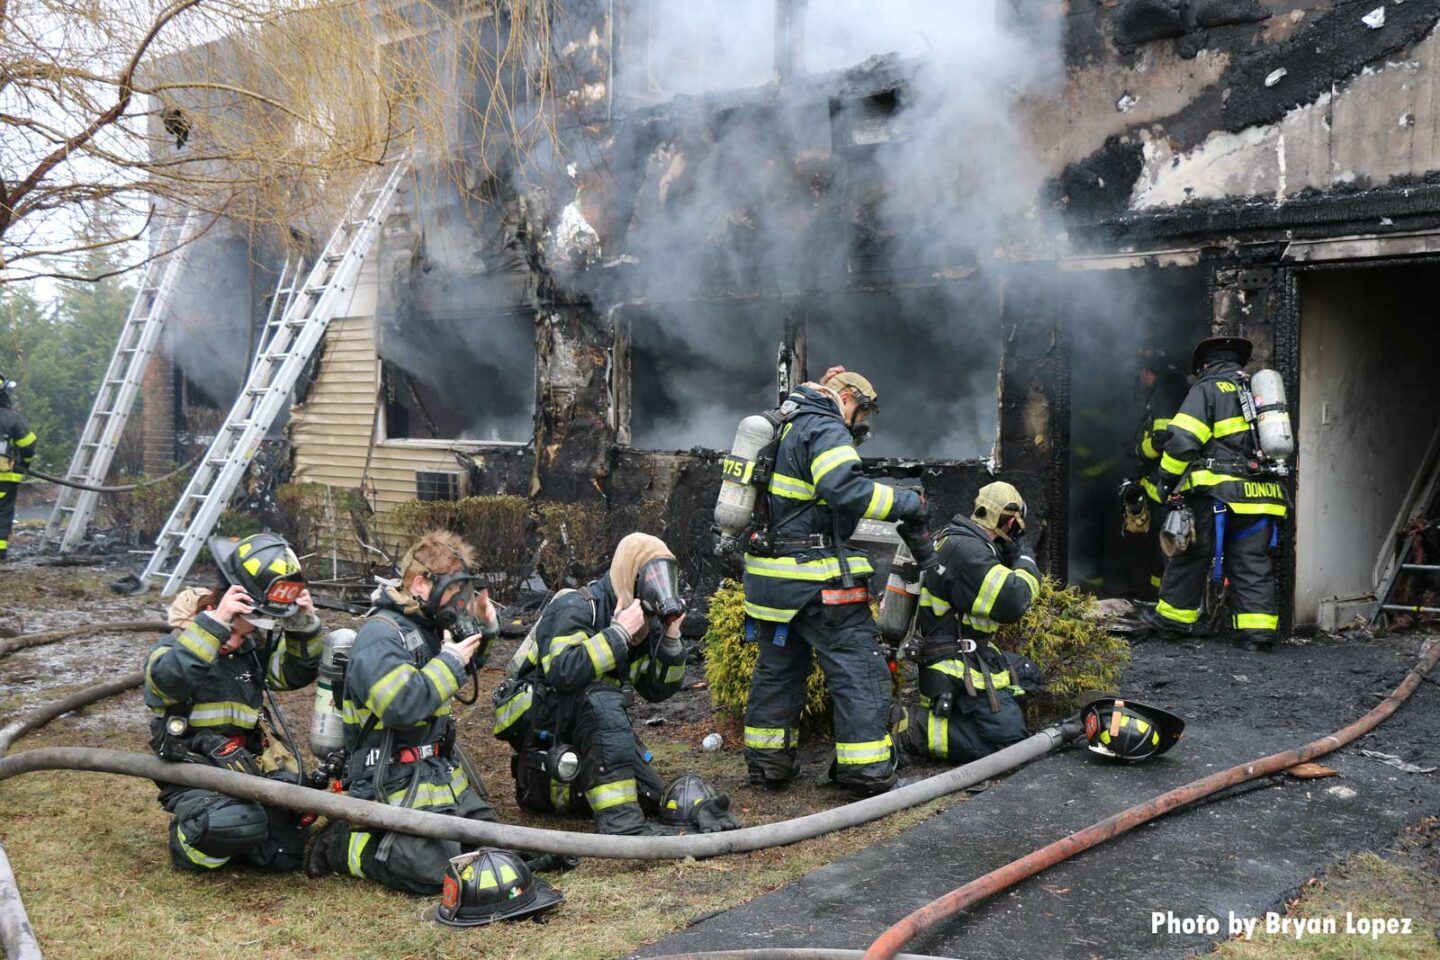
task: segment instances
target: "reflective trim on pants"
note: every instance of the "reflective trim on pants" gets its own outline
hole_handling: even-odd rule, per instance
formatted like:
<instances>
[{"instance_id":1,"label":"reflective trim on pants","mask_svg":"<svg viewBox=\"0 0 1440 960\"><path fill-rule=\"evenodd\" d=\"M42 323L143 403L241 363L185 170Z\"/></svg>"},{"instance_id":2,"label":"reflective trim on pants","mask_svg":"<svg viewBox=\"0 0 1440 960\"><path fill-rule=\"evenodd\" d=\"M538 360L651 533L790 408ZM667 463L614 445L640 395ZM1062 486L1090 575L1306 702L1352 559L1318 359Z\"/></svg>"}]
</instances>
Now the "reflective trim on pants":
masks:
<instances>
[{"instance_id":1,"label":"reflective trim on pants","mask_svg":"<svg viewBox=\"0 0 1440 960\"><path fill-rule=\"evenodd\" d=\"M217 869L223 866L229 861L230 857L213 857L205 854L188 843L183 830L179 827L177 822L175 829L177 841L181 850L189 861L203 868L210 869Z\"/></svg>"},{"instance_id":2,"label":"reflective trim on pants","mask_svg":"<svg viewBox=\"0 0 1440 960\"><path fill-rule=\"evenodd\" d=\"M1160 616L1178 623L1189 625L1197 622L1201 612L1199 608L1191 609L1181 609L1173 606L1163 599L1157 603L1156 611Z\"/></svg>"},{"instance_id":3,"label":"reflective trim on pants","mask_svg":"<svg viewBox=\"0 0 1440 960\"><path fill-rule=\"evenodd\" d=\"M943 759L948 758L949 746L949 729L948 718L940 717L927 709L926 713L927 721L927 745L929 753L932 757Z\"/></svg>"},{"instance_id":4,"label":"reflective trim on pants","mask_svg":"<svg viewBox=\"0 0 1440 960\"><path fill-rule=\"evenodd\" d=\"M782 728L765 728L746 726L744 730L744 746L751 749L764 750L778 750L799 745L799 731Z\"/></svg>"},{"instance_id":5,"label":"reflective trim on pants","mask_svg":"<svg viewBox=\"0 0 1440 960\"><path fill-rule=\"evenodd\" d=\"M638 803L637 781L633 777L622 780L598 785L585 791L586 799L591 809L595 813L624 804Z\"/></svg>"},{"instance_id":6,"label":"reflective trim on pants","mask_svg":"<svg viewBox=\"0 0 1440 960\"><path fill-rule=\"evenodd\" d=\"M1254 613L1234 614L1233 625L1236 630L1277 630L1279 621L1278 615Z\"/></svg>"},{"instance_id":7,"label":"reflective trim on pants","mask_svg":"<svg viewBox=\"0 0 1440 960\"><path fill-rule=\"evenodd\" d=\"M365 878L365 874L362 867L362 854L373 836L370 832L352 831L349 837L347 866L350 874L356 877Z\"/></svg>"},{"instance_id":8,"label":"reflective trim on pants","mask_svg":"<svg viewBox=\"0 0 1440 960\"><path fill-rule=\"evenodd\" d=\"M863 765L886 762L891 758L892 738L887 734L882 740L851 743L836 742L835 746L837 762L842 765Z\"/></svg>"}]
</instances>

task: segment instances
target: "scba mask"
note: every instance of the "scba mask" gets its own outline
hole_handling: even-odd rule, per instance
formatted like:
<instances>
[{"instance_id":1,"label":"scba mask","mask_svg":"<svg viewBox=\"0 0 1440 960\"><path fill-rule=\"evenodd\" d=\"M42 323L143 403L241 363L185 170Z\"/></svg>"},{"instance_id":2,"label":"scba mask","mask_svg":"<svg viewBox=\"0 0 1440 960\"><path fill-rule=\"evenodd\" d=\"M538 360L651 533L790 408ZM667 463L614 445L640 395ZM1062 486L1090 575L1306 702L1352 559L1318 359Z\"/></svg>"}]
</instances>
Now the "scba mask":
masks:
<instances>
[{"instance_id":1,"label":"scba mask","mask_svg":"<svg viewBox=\"0 0 1440 960\"><path fill-rule=\"evenodd\" d=\"M467 571L461 570L436 576L431 581L432 587L423 609L428 617L438 630L450 632L452 639L457 641L482 632L482 626L472 612L476 594L475 589L476 577Z\"/></svg>"},{"instance_id":2,"label":"scba mask","mask_svg":"<svg viewBox=\"0 0 1440 960\"><path fill-rule=\"evenodd\" d=\"M638 575L636 594L650 622L650 628L657 632L685 615L687 606L679 594L678 577L678 563L672 558L657 558L643 565Z\"/></svg>"}]
</instances>

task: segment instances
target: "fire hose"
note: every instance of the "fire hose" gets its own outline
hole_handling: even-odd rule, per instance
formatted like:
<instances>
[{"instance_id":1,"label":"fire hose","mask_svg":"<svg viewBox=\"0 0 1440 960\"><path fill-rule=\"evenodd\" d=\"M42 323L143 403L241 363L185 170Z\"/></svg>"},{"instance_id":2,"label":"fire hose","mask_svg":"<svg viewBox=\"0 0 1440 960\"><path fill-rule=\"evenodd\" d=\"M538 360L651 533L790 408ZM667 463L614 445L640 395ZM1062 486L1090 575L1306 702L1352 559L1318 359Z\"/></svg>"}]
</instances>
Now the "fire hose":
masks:
<instances>
[{"instance_id":1,"label":"fire hose","mask_svg":"<svg viewBox=\"0 0 1440 960\"><path fill-rule=\"evenodd\" d=\"M26 475L45 481L80 490L99 493L123 493L130 492L165 481L183 472L193 466L200 459L198 455L186 463L167 473L157 477L145 479L132 484L106 486L85 484L46 473L32 467L26 470Z\"/></svg>"},{"instance_id":2,"label":"fire hose","mask_svg":"<svg viewBox=\"0 0 1440 960\"><path fill-rule=\"evenodd\" d=\"M621 859L673 859L713 857L791 844L858 825L937 799L1014 769L1075 739L1081 733L1078 719L1067 720L982 759L880 795L794 819L721 833L651 837L619 836L549 830L486 822L398 807L197 764L171 763L149 755L97 748L49 747L3 756L17 738L64 714L141 685L144 676L138 672L80 691L42 707L0 729L0 781L28 773L49 770L73 770L112 773L206 789L265 804L323 815L380 830L485 845L586 857ZM10 942L11 931L29 928L17 894L10 902L10 911L19 910L20 923L7 922L3 881L0 877L0 928L9 957L39 955L19 953L25 944Z\"/></svg>"},{"instance_id":3,"label":"fire hose","mask_svg":"<svg viewBox=\"0 0 1440 960\"><path fill-rule=\"evenodd\" d=\"M1228 788L1286 770L1338 750L1371 731L1395 713L1419 685L1425 675L1440 659L1440 642L1434 643L1403 681L1381 704L1350 724L1325 737L1284 752L1258 758L1183 785L1065 837L970 882L916 910L885 931L864 953L864 960L893 960L902 946L962 910L1060 862L1159 817Z\"/></svg>"},{"instance_id":4,"label":"fire hose","mask_svg":"<svg viewBox=\"0 0 1440 960\"><path fill-rule=\"evenodd\" d=\"M52 643L78 636L94 633L145 632L168 632L172 629L165 621L127 621L104 624L93 624L80 627L42 632L0 639L0 657L21 649Z\"/></svg>"}]
</instances>

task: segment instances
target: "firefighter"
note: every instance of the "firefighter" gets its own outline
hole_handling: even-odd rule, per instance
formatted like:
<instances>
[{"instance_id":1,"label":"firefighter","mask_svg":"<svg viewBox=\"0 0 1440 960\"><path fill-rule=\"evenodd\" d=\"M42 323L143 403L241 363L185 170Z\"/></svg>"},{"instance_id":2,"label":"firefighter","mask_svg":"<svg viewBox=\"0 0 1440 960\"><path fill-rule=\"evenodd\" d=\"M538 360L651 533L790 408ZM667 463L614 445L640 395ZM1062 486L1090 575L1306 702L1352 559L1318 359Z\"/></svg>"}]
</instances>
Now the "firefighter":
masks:
<instances>
[{"instance_id":1,"label":"firefighter","mask_svg":"<svg viewBox=\"0 0 1440 960\"><path fill-rule=\"evenodd\" d=\"M36 434L30 430L22 416L11 408L11 392L17 385L0 372L0 563L8 559L9 538L14 519L16 499L20 483L36 453Z\"/></svg>"},{"instance_id":2,"label":"firefighter","mask_svg":"<svg viewBox=\"0 0 1440 960\"><path fill-rule=\"evenodd\" d=\"M1173 364L1167 363L1163 351L1146 351L1142 353L1137 379L1137 392L1143 403L1143 410L1136 430L1133 453L1138 481L1126 481L1121 492L1125 534L1144 534L1149 587L1158 593L1164 564L1157 540L1166 502L1160 497L1158 484L1161 450L1168 440L1170 419L1185 399L1189 384Z\"/></svg>"},{"instance_id":3,"label":"firefighter","mask_svg":"<svg viewBox=\"0 0 1440 960\"><path fill-rule=\"evenodd\" d=\"M626 707L636 692L651 702L665 701L680 690L685 672L685 653L680 635L686 608L678 593L678 567L671 551L660 538L634 532L620 540L607 574L580 589L560 594L545 608L517 679L535 685L536 715L512 759L518 805L543 812L574 812L592 815L598 833L648 835L677 832L652 820L667 787L650 765L651 755L634 734ZM724 795L704 799L697 829L703 832L737 828ZM497 703L497 726L507 719L514 700Z\"/></svg>"},{"instance_id":4,"label":"firefighter","mask_svg":"<svg viewBox=\"0 0 1440 960\"><path fill-rule=\"evenodd\" d=\"M151 745L162 759L174 762L203 763L298 784L298 770L294 754L262 726L265 691L297 689L315 681L323 641L320 623L295 554L281 537L264 532L238 541L215 537L208 545L220 571L220 584L212 590L193 588L180 593L169 608L168 621L177 630L153 646L146 660L144 699L152 712ZM207 790L162 784L159 800L174 817L168 831L172 863L181 870L211 872L234 860L278 872L300 867L307 828L303 815Z\"/></svg>"},{"instance_id":5,"label":"firefighter","mask_svg":"<svg viewBox=\"0 0 1440 960\"><path fill-rule=\"evenodd\" d=\"M823 669L832 703L836 743L831 778L858 795L881 793L894 786L896 764L888 728L891 684L886 655L879 646L867 583L873 570L868 557L844 545L861 518L923 523L926 508L919 494L866 479L856 446L870 430L867 421L877 409L877 391L860 374L833 367L825 383L803 383L789 397L798 406L784 426L765 500L771 524L763 537L752 539L743 561L747 638L759 643L759 656L752 679L744 723L745 755L752 784L780 789L797 775L798 722L805 700L813 650Z\"/></svg>"},{"instance_id":6,"label":"firefighter","mask_svg":"<svg viewBox=\"0 0 1440 960\"><path fill-rule=\"evenodd\" d=\"M489 643L498 632L497 614L484 591L476 592L472 548L455 534L437 529L424 535L402 558L400 584L383 589L356 636L345 673L342 709L348 760L344 778L347 795L432 812L492 822L497 817L473 768L458 747L450 700L484 660ZM306 858L306 870L312 877L336 872L373 880L398 890L425 895L438 894L448 862L462 852L460 842L376 831L336 820L319 832Z\"/></svg>"},{"instance_id":7,"label":"firefighter","mask_svg":"<svg viewBox=\"0 0 1440 960\"><path fill-rule=\"evenodd\" d=\"M1278 604L1270 551L1278 539L1278 524L1287 516L1286 494L1278 479L1268 474L1255 455L1251 427L1242 412L1241 393L1247 389L1242 368L1252 354L1252 343L1241 337L1216 337L1198 343L1191 364L1198 378L1169 425L1169 436L1162 451L1158 494L1173 505L1187 507L1193 517L1193 535L1187 549L1172 554L1166 565L1156 609L1142 612L1144 622L1167 636L1197 635L1207 629L1201 620L1208 580L1218 585L1229 579L1231 624L1236 639L1254 648L1270 648L1277 638Z\"/></svg>"},{"instance_id":8,"label":"firefighter","mask_svg":"<svg viewBox=\"0 0 1440 960\"><path fill-rule=\"evenodd\" d=\"M915 658L920 668L919 705L908 708L897 727L897 741L906 755L969 763L1028 736L1018 697L1039 687L1040 671L1031 660L999 649L992 641L999 625L1016 622L1031 606L1039 592L1039 571L1023 540L1026 507L1016 487L997 480L979 490L971 516L956 515L936 540L939 564L924 574L917 613Z\"/></svg>"}]
</instances>

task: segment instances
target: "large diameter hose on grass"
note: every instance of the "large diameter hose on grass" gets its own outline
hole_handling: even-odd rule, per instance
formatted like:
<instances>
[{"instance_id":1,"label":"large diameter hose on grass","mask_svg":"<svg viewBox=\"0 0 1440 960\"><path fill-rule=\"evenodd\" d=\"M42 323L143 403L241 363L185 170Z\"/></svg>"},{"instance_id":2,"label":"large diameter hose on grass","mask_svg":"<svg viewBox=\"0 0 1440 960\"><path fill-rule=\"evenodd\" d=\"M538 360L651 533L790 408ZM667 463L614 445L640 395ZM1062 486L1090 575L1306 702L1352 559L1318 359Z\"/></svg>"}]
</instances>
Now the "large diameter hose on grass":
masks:
<instances>
[{"instance_id":1,"label":"large diameter hose on grass","mask_svg":"<svg viewBox=\"0 0 1440 960\"><path fill-rule=\"evenodd\" d=\"M198 456L186 463L167 473L160 476L143 480L130 484L106 486L102 485L89 485L43 472L33 467L27 468L26 475L41 480L84 491L100 493L123 493L130 492L168 480L193 466L199 460Z\"/></svg>"},{"instance_id":2,"label":"large diameter hose on grass","mask_svg":"<svg viewBox=\"0 0 1440 960\"><path fill-rule=\"evenodd\" d=\"M1333 752L1367 734L1395 713L1418 686L1427 672L1440 660L1440 642L1434 643L1396 690L1379 705L1354 722L1325 737L1294 749L1253 760L1183 785L1090 826L970 882L908 915L883 933L864 953L864 960L892 960L902 946L962 910L1060 862L1159 817L1225 789L1282 771Z\"/></svg>"},{"instance_id":3,"label":"large diameter hose on grass","mask_svg":"<svg viewBox=\"0 0 1440 960\"><path fill-rule=\"evenodd\" d=\"M168 633L172 629L165 621L155 620L153 621L127 621L104 624L92 624L80 627L42 632L0 639L0 656L22 649L56 642L78 636L95 633L150 632Z\"/></svg>"},{"instance_id":4,"label":"large diameter hose on grass","mask_svg":"<svg viewBox=\"0 0 1440 960\"><path fill-rule=\"evenodd\" d=\"M622 859L673 859L711 857L787 845L868 822L958 791L1013 769L1043 755L1078 735L1079 723L1068 720L988 757L888 793L795 819L722 833L652 837L617 836L540 829L479 821L383 804L202 765L172 763L142 754L94 748L58 747L29 750L0 760L0 781L36 771L67 769L121 774L216 791L239 798L340 819L381 830L478 844L586 857Z\"/></svg>"},{"instance_id":5,"label":"large diameter hose on grass","mask_svg":"<svg viewBox=\"0 0 1440 960\"><path fill-rule=\"evenodd\" d=\"M1073 718L975 762L884 794L795 819L722 833L660 837L636 837L547 830L479 821L376 803L198 764L170 763L149 755L95 748L57 747L29 750L0 760L0 781L29 772L63 769L115 773L213 790L244 799L319 814L385 830L458 841L588 857L627 859L677 859L745 852L794 843L845 828L856 826L955 792L1018 767L1049 752L1080 735L1079 721ZM111 682L91 687L47 705L0 730L0 756L20 736L63 714L140 684L139 672Z\"/></svg>"},{"instance_id":6,"label":"large diameter hose on grass","mask_svg":"<svg viewBox=\"0 0 1440 960\"><path fill-rule=\"evenodd\" d=\"M24 908L12 869L2 847L0 847L0 942L3 946L7 960L42 960L39 945Z\"/></svg>"}]
</instances>

